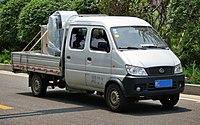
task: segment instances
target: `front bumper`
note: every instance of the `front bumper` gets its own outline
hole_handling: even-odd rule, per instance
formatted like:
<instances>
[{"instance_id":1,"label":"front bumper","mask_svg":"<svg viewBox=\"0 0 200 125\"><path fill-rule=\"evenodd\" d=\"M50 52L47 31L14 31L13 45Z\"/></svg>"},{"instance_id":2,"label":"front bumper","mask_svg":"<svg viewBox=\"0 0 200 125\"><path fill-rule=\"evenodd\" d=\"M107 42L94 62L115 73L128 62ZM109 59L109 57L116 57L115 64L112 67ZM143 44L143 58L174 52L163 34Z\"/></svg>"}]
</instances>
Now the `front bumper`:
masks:
<instances>
[{"instance_id":1,"label":"front bumper","mask_svg":"<svg viewBox=\"0 0 200 125\"><path fill-rule=\"evenodd\" d=\"M185 79L184 74L175 74L177 75L159 76L155 76L139 77L131 76L127 75L122 82L124 89L124 95L127 97L131 97L138 98L142 97L147 98L159 98L165 95L170 95L177 94L183 92L185 84ZM172 79L173 83L172 87L162 88L156 88L155 85L155 80L165 80L168 79ZM141 89L139 92L135 89L138 87L142 88Z\"/></svg>"}]
</instances>

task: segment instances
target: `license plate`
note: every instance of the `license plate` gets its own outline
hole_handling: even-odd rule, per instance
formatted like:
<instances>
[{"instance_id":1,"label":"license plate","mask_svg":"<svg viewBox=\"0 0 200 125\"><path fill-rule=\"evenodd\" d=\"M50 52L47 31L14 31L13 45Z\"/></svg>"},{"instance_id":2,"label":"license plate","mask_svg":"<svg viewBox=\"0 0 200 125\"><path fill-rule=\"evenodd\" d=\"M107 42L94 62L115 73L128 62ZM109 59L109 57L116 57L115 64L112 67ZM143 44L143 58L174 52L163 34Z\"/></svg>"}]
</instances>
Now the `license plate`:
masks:
<instances>
[{"instance_id":1,"label":"license plate","mask_svg":"<svg viewBox=\"0 0 200 125\"><path fill-rule=\"evenodd\" d=\"M172 87L172 80L170 79L168 80L155 80L155 88L159 88Z\"/></svg>"}]
</instances>

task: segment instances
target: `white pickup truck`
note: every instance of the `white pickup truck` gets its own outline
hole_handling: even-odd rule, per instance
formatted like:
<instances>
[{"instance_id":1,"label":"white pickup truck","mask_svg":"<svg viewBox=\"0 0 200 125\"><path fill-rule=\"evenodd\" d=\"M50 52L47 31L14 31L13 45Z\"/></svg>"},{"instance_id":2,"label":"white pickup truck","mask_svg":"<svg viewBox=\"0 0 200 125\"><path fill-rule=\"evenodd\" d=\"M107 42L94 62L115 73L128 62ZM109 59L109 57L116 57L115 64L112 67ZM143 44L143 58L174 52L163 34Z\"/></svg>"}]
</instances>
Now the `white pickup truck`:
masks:
<instances>
[{"instance_id":1,"label":"white pickup truck","mask_svg":"<svg viewBox=\"0 0 200 125\"><path fill-rule=\"evenodd\" d=\"M184 89L185 84L183 71L180 61L175 54L171 51L167 45L160 37L150 24L143 20L135 17L116 16L96 15L79 15L74 11L57 11L52 15L50 16L48 25L47 26L48 32L46 46L46 51L32 51L12 52L12 56L13 72L27 72L29 75L29 85L31 88L34 96L44 96L48 86L65 88L69 91L74 91L90 93L96 93L104 96L108 107L113 111L119 112L125 109L127 104L130 100L136 101L146 99L160 100L161 104L166 107L172 107L178 103L179 95Z\"/></svg>"}]
</instances>

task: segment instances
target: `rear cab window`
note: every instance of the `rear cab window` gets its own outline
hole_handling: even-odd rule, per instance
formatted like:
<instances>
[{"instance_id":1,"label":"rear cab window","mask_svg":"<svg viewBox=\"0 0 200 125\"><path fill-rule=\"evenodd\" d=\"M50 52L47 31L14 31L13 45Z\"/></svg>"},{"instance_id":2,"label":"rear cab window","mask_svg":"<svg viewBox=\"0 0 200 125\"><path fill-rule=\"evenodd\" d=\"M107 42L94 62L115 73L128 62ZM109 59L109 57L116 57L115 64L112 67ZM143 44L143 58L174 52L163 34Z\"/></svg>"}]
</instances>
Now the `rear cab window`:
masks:
<instances>
[{"instance_id":1,"label":"rear cab window","mask_svg":"<svg viewBox=\"0 0 200 125\"><path fill-rule=\"evenodd\" d=\"M85 43L87 31L87 28L78 28L76 27L72 29L70 43L70 48L73 49L80 49L81 50L85 48Z\"/></svg>"}]
</instances>

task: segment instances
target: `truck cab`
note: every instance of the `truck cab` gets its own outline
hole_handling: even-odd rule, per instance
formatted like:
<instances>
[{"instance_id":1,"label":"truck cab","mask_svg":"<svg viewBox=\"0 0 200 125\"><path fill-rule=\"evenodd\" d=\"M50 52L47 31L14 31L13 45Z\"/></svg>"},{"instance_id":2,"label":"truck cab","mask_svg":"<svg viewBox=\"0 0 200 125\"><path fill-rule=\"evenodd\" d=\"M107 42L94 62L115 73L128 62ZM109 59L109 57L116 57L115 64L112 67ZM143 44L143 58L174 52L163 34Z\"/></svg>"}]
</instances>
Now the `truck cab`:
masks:
<instances>
[{"instance_id":1,"label":"truck cab","mask_svg":"<svg viewBox=\"0 0 200 125\"><path fill-rule=\"evenodd\" d=\"M82 89L98 91L104 93L108 106L112 109L117 111L120 106L121 98L126 98L139 99L144 98L159 99L164 106L174 106L178 100L179 93L183 91L184 87L184 77L180 61L152 27L152 26L143 20L135 17L114 17L106 16L104 17L84 17L76 18L73 23L70 24L69 29L65 52L65 78L70 87ZM77 37L81 34L83 39L79 41L84 43L77 48L76 49L74 42L78 39Z\"/></svg>"},{"instance_id":2,"label":"truck cab","mask_svg":"<svg viewBox=\"0 0 200 125\"><path fill-rule=\"evenodd\" d=\"M184 89L184 76L180 60L176 56L149 23L136 17L112 16L83 16L75 15L63 25L63 39L60 49L60 61L59 66L60 76L55 78L57 79L53 81L63 81L66 86L65 87L70 90L76 90L99 93L104 96L108 107L113 111L119 112L125 109L128 102L131 100L135 101L143 99L147 99L160 100L161 104L166 107L172 107L178 103L179 95ZM31 78L29 83L34 93L34 83L34 79ZM54 76L43 73L40 78L43 79ZM49 82L51 80L40 80L42 85L48 86L42 81Z\"/></svg>"}]
</instances>

